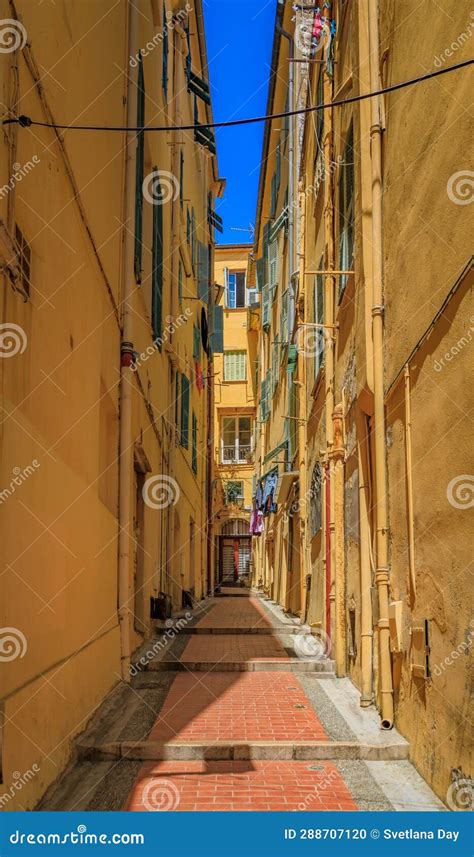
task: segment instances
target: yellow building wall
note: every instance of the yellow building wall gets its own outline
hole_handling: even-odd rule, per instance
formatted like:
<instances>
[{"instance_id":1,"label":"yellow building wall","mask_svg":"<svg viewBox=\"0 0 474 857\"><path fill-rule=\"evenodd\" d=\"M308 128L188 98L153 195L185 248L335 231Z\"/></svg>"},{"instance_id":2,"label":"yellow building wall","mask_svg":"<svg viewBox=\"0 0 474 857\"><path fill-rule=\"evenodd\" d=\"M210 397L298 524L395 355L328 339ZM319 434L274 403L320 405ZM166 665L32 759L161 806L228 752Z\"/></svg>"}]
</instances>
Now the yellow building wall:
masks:
<instances>
[{"instance_id":1,"label":"yellow building wall","mask_svg":"<svg viewBox=\"0 0 474 857\"><path fill-rule=\"evenodd\" d=\"M216 482L214 497L215 533L219 533L226 520L237 518L250 522L250 508L252 504L252 479L255 471L253 458L246 464L223 464L221 460L221 429L223 416L239 415L251 417L255 431L255 385L258 335L251 328L249 307L231 309L227 308L225 291L221 290L218 303L223 309L224 352L235 350L246 351L246 381L225 381L224 376L224 354L218 353L214 355L213 369L214 375L214 455ZM225 268L231 272L246 271L248 263L251 245L217 245L215 249L214 279L217 286L225 287ZM239 509L235 506L227 506L225 502L225 482L230 481L242 481L244 490L243 508Z\"/></svg>"},{"instance_id":2,"label":"yellow building wall","mask_svg":"<svg viewBox=\"0 0 474 857\"><path fill-rule=\"evenodd\" d=\"M133 223L124 230L124 135L68 132L64 145L83 209L75 202L63 155L51 129L23 129L11 124L0 145L0 190L10 181L13 165L35 164L14 188L0 191L0 220L11 236L16 222L31 246L31 293L27 301L2 272L1 332L17 324L24 349L0 363L1 421L0 491L1 569L0 626L12 629L23 656L0 662L3 722L2 743L2 791L7 791L15 771L23 772L38 764L40 771L7 805L7 809L31 809L69 760L74 737L83 730L98 705L121 676L121 649L118 616L118 480L120 355L123 282L123 241L133 233ZM178 498L163 510L144 504L142 521L136 521L136 489L133 472L129 484L134 519L129 522L129 621L132 652L152 633L148 599L163 590L172 594L175 608L181 606L181 591L193 586L198 600L205 592L205 490L208 386L199 394L195 382L193 358L193 321L199 320L203 304L197 298L197 269L186 276L182 305L177 307L177 274L170 257L173 200L163 210L164 247L163 328L170 331L161 352L152 346L151 293L152 203L144 203L142 285L134 284L131 306L134 350L140 357L133 377L131 438L134 449L147 463L145 478L171 475L178 486ZM37 69L55 66L60 85L51 77L42 76L44 98L56 121L123 126L126 122L126 77L117 70L128 67L127 2L110 3L105 10L76 0L38 6L21 0L15 6L28 35L28 51L0 55L0 99L13 111L18 92L22 113L44 121L44 108L25 60L32 56ZM160 124L172 115L174 87L183 122L193 122L193 101L186 91L182 62L173 63L173 37L170 33L168 105L161 89L162 50L160 44L143 59L147 123ZM183 140L185 204L195 208L197 238L208 242L207 195L216 176L215 161L187 134ZM174 375L178 366L191 379L189 449L176 445ZM169 173L174 166L166 135L146 135L145 176L155 164ZM138 18L138 42L143 46L163 27L161 3L143 3ZM193 12L191 24L193 68L203 74L204 54ZM191 469L191 411L198 417L197 476ZM139 587L134 577L138 542L142 545L143 573ZM9 261L11 252L1 234L0 262ZM10 3L0 0L0 18L11 18ZM186 244L185 210L178 241ZM201 354L202 373L207 384L207 357ZM190 546L190 520L195 524L194 543ZM181 528L175 539L175 515L179 515Z\"/></svg>"}]
</instances>

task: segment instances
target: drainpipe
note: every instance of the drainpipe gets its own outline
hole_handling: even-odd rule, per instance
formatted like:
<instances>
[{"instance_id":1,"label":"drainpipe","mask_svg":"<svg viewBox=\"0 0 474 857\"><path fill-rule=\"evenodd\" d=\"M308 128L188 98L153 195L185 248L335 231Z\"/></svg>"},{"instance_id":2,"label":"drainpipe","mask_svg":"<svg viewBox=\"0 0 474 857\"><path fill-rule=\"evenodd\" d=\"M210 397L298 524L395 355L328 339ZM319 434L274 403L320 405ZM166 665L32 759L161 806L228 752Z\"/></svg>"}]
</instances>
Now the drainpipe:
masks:
<instances>
[{"instance_id":1,"label":"drainpipe","mask_svg":"<svg viewBox=\"0 0 474 857\"><path fill-rule=\"evenodd\" d=\"M361 698L360 703L361 707L369 707L373 702L372 673L373 643L373 625L371 596L372 576L370 553L370 542L371 536L366 491L370 475L368 471L368 462L364 461L363 448L363 439L358 442L359 499L360 533L360 577L361 611Z\"/></svg>"},{"instance_id":2,"label":"drainpipe","mask_svg":"<svg viewBox=\"0 0 474 857\"><path fill-rule=\"evenodd\" d=\"M372 266L373 288L372 328L374 367L374 429L375 433L376 521L376 579L379 607L378 636L379 640L381 719L382 728L387 729L393 727L394 707L390 648L389 615L388 516L384 398L383 329L383 295L382 280L383 262L382 239L382 130L380 118L380 97L374 97L371 101L372 118L371 123L372 226ZM377 0L369 0L369 49L370 85L373 92L381 87L380 74L378 12Z\"/></svg>"},{"instance_id":3,"label":"drainpipe","mask_svg":"<svg viewBox=\"0 0 474 857\"><path fill-rule=\"evenodd\" d=\"M309 505L307 462L307 360L305 349L298 349L298 382L299 386L298 407L299 420L298 425L298 463L300 492L299 515L300 539L300 591L301 621L306 621L309 599L306 580L310 567L309 559L308 536ZM300 297L303 301L303 314L302 322L307 316L307 302L304 271L305 247L305 196L302 188L299 193L300 229L299 254L300 263L299 290Z\"/></svg>"},{"instance_id":4,"label":"drainpipe","mask_svg":"<svg viewBox=\"0 0 474 857\"><path fill-rule=\"evenodd\" d=\"M335 559L334 573L335 589L335 655L336 673L339 678L346 674L346 592L344 542L344 466L345 452L343 440L343 406L339 403L335 408L332 416L334 441L331 453L331 460L333 467L333 496L335 529L334 533Z\"/></svg>"},{"instance_id":5,"label":"drainpipe","mask_svg":"<svg viewBox=\"0 0 474 857\"><path fill-rule=\"evenodd\" d=\"M411 606L414 606L416 595L415 556L414 523L413 490L412 465L412 446L411 423L411 394L410 371L408 364L404 367L405 399L405 443L407 486L408 537L409 569L410 595Z\"/></svg>"},{"instance_id":6,"label":"drainpipe","mask_svg":"<svg viewBox=\"0 0 474 857\"><path fill-rule=\"evenodd\" d=\"M134 237L133 230L135 203L135 172L136 136L134 132L128 131L125 140L125 184L123 246L122 332L120 378L119 469L118 605L121 653L121 672L123 681L130 681L130 658L131 650L130 629L131 621L130 598L132 503L133 447L132 440L132 399L134 383L132 368L133 349L132 336L132 312L131 303L134 285ZM135 56L138 50L137 13L133 2L128 2L128 28L129 32L127 56ZM130 70L127 81L127 127L134 127L136 120L136 107L137 89Z\"/></svg>"},{"instance_id":7,"label":"drainpipe","mask_svg":"<svg viewBox=\"0 0 474 857\"><path fill-rule=\"evenodd\" d=\"M295 255L294 224L295 199L294 186L295 151L294 138L294 117L290 115L289 120L288 151L288 248L289 282L288 330L289 339L292 339L295 316L295 300L293 276L295 272ZM295 66L294 59L294 37L278 24L277 28L281 36L287 39L289 48L288 103L288 109L291 113L294 109L294 70Z\"/></svg>"},{"instance_id":8,"label":"drainpipe","mask_svg":"<svg viewBox=\"0 0 474 857\"><path fill-rule=\"evenodd\" d=\"M335 322L335 277L327 273L324 280L325 395L326 454L327 512L325 517L326 539L326 574L329 604L329 623L326 630L333 642L335 638L335 546L334 462L331 455L333 444L334 380ZM334 271L335 263L334 236L334 210L332 192L332 173L331 166L333 127L333 114L331 108L325 111L325 129L323 146L324 162L324 222L327 271ZM325 103L332 101L332 80L324 70L323 94Z\"/></svg>"}]
</instances>

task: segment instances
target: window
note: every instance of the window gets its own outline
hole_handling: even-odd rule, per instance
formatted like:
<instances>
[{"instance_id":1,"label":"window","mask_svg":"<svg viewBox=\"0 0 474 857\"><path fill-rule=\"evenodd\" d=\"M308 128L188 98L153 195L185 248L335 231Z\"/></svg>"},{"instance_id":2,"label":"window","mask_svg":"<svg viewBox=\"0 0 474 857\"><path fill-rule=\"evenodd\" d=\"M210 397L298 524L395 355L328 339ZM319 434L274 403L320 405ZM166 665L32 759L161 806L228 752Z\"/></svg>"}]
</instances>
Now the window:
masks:
<instances>
[{"instance_id":1,"label":"window","mask_svg":"<svg viewBox=\"0 0 474 857\"><path fill-rule=\"evenodd\" d=\"M272 291L272 300L276 291L276 287L278 283L278 240L276 239L269 244L269 284Z\"/></svg>"},{"instance_id":2,"label":"window","mask_svg":"<svg viewBox=\"0 0 474 857\"><path fill-rule=\"evenodd\" d=\"M224 381L246 381L247 375L247 359L246 351L224 351Z\"/></svg>"},{"instance_id":3,"label":"window","mask_svg":"<svg viewBox=\"0 0 474 857\"><path fill-rule=\"evenodd\" d=\"M165 100L167 100L168 92L168 58L169 46L168 31L165 2L163 5L163 26L162 30L163 38L162 72L162 84Z\"/></svg>"},{"instance_id":4,"label":"window","mask_svg":"<svg viewBox=\"0 0 474 857\"><path fill-rule=\"evenodd\" d=\"M181 404L180 443L183 447L188 448L189 442L189 413L190 391L190 383L187 377L183 373L181 376Z\"/></svg>"},{"instance_id":5,"label":"window","mask_svg":"<svg viewBox=\"0 0 474 857\"><path fill-rule=\"evenodd\" d=\"M192 417L192 469L195 474L197 474L198 467L197 458L197 418L193 410Z\"/></svg>"},{"instance_id":6,"label":"window","mask_svg":"<svg viewBox=\"0 0 474 857\"><path fill-rule=\"evenodd\" d=\"M152 321L153 335L155 340L159 339L159 350L161 350L162 320L163 288L163 206L156 203L153 207L152 262ZM157 169L154 167L154 184L159 188L159 181ZM161 189L157 191L161 197Z\"/></svg>"},{"instance_id":7,"label":"window","mask_svg":"<svg viewBox=\"0 0 474 857\"><path fill-rule=\"evenodd\" d=\"M145 138L143 130L138 130L137 135L136 170L135 195L135 226L134 259L134 269L136 282L141 284L142 264L142 239L143 217L143 191L144 169L144 148ZM143 68L141 55L140 54L138 65L137 100L137 128L143 128L145 121L145 94Z\"/></svg>"},{"instance_id":8,"label":"window","mask_svg":"<svg viewBox=\"0 0 474 857\"><path fill-rule=\"evenodd\" d=\"M244 500L244 485L243 481L227 480L224 485L225 501L227 505L241 505Z\"/></svg>"},{"instance_id":9,"label":"window","mask_svg":"<svg viewBox=\"0 0 474 857\"><path fill-rule=\"evenodd\" d=\"M25 295L29 298L30 292L30 278L31 256L31 249L23 234L17 225L15 225L15 239L18 251L18 261L20 272L20 281Z\"/></svg>"},{"instance_id":10,"label":"window","mask_svg":"<svg viewBox=\"0 0 474 857\"><path fill-rule=\"evenodd\" d=\"M353 129L351 124L344 150L339 182L339 265L341 270L349 270L353 263L354 241L354 164ZM341 300L348 280L347 274L339 277L339 301Z\"/></svg>"},{"instance_id":11,"label":"window","mask_svg":"<svg viewBox=\"0 0 474 857\"><path fill-rule=\"evenodd\" d=\"M281 337L281 341L282 345L286 344L288 340L288 288L283 293L281 297L280 329ZM283 348L282 351L283 354Z\"/></svg>"},{"instance_id":12,"label":"window","mask_svg":"<svg viewBox=\"0 0 474 857\"><path fill-rule=\"evenodd\" d=\"M323 477L323 471L320 462L317 462L312 473L310 491L310 513L311 535L313 538L321 528L322 523L321 504L321 493Z\"/></svg>"},{"instance_id":13,"label":"window","mask_svg":"<svg viewBox=\"0 0 474 857\"><path fill-rule=\"evenodd\" d=\"M222 420L221 443L221 463L245 463L251 458L252 450L251 440L252 436L252 418L249 416L225 416Z\"/></svg>"},{"instance_id":14,"label":"window","mask_svg":"<svg viewBox=\"0 0 474 857\"><path fill-rule=\"evenodd\" d=\"M245 272L229 272L226 268L226 302L227 308L242 308L246 306L246 276Z\"/></svg>"}]
</instances>

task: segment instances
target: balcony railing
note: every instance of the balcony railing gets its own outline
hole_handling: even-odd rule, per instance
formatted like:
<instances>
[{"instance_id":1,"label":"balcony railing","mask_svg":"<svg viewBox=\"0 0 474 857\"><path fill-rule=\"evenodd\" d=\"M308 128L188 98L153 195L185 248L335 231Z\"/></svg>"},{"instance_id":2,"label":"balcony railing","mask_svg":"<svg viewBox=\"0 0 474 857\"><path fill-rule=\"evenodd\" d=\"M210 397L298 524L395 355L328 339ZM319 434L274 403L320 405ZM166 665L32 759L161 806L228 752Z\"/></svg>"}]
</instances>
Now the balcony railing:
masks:
<instances>
[{"instance_id":1,"label":"balcony railing","mask_svg":"<svg viewBox=\"0 0 474 857\"><path fill-rule=\"evenodd\" d=\"M221 445L221 463L226 464L237 463L244 464L252 460L252 450L251 445L241 445L237 439L234 445Z\"/></svg>"}]
</instances>

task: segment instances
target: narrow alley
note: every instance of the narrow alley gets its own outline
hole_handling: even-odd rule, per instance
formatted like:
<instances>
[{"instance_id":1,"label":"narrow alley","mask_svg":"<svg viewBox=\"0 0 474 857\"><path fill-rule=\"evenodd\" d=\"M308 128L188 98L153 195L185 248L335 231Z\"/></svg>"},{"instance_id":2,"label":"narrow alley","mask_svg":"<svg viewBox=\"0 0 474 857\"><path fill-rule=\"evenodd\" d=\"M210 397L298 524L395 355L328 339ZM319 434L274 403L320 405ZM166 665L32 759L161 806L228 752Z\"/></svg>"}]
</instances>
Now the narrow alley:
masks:
<instances>
[{"instance_id":1,"label":"narrow alley","mask_svg":"<svg viewBox=\"0 0 474 857\"><path fill-rule=\"evenodd\" d=\"M410 763L408 743L395 731L381 732L375 710L360 711L357 691L347 679L337 679L323 640L310 634L310 629L287 617L275 604L241 587L222 588L220 596L206 600L192 615L165 624L139 655L130 685L120 684L107 699L77 745L77 759L39 805L41 810L232 811L445 810Z\"/></svg>"}]
</instances>

